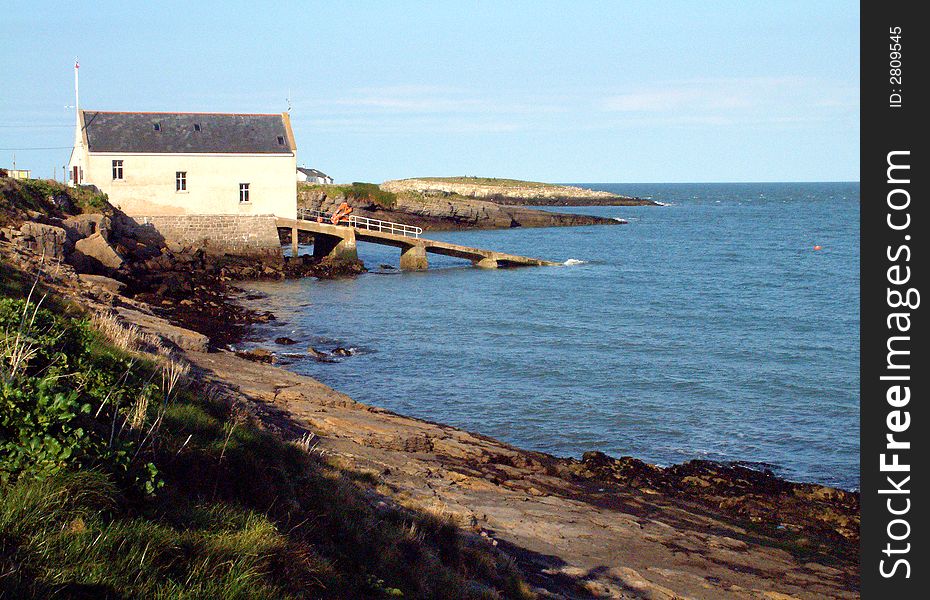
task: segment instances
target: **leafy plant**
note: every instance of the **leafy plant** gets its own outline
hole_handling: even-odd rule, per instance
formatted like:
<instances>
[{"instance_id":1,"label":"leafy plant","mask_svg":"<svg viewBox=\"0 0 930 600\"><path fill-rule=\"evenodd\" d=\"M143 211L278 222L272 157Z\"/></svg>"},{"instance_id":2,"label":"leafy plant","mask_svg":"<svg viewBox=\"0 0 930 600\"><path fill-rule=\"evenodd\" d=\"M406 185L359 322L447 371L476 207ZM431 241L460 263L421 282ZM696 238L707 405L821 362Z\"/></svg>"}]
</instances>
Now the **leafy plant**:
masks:
<instances>
[{"instance_id":1,"label":"leafy plant","mask_svg":"<svg viewBox=\"0 0 930 600\"><path fill-rule=\"evenodd\" d=\"M60 471L81 447L84 430L76 425L76 416L91 412L90 404L79 404L76 391L66 393L50 390L49 380L40 380L35 387L7 381L0 383L0 447L0 454L3 458L0 476L4 481L12 474L25 473L38 478L50 476Z\"/></svg>"},{"instance_id":2,"label":"leafy plant","mask_svg":"<svg viewBox=\"0 0 930 600\"><path fill-rule=\"evenodd\" d=\"M127 424L127 416L136 400L142 398L146 407L150 398L158 394L158 386L150 381L154 375L151 368L129 355L103 345L86 321L65 320L25 300L1 299L0 304L0 438L0 482L6 483L19 478L41 479L55 474L68 467L102 469L150 493L160 485L157 471L152 464L139 461L140 425L145 421L136 415L136 429Z\"/></svg>"}]
</instances>

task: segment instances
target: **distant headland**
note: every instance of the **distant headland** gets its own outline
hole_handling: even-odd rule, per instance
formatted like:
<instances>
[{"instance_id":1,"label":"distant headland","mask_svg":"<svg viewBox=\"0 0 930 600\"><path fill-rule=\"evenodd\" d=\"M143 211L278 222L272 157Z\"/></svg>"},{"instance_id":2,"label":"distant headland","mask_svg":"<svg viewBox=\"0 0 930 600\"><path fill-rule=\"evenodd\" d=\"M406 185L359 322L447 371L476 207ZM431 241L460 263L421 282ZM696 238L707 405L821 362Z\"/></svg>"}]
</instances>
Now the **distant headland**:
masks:
<instances>
[{"instance_id":1,"label":"distant headland","mask_svg":"<svg viewBox=\"0 0 930 600\"><path fill-rule=\"evenodd\" d=\"M616 206L629 206L656 205L651 200L566 185L510 179L463 176L459 177L426 177L387 181L381 184L382 189L393 192L413 192L426 195L445 194L453 194L469 198L488 200L499 204L512 205L584 206L591 205Z\"/></svg>"},{"instance_id":2,"label":"distant headland","mask_svg":"<svg viewBox=\"0 0 930 600\"><path fill-rule=\"evenodd\" d=\"M312 184L302 183L298 185L298 205L301 209L332 211L342 202L347 202L359 215L414 225L427 230L458 229L487 229L521 227L573 226L624 223L622 219L535 209L534 206L576 206L607 205L611 206L656 205L654 201L570 186L516 180L469 177L419 178L387 181L379 185L371 183L333 184Z\"/></svg>"}]
</instances>

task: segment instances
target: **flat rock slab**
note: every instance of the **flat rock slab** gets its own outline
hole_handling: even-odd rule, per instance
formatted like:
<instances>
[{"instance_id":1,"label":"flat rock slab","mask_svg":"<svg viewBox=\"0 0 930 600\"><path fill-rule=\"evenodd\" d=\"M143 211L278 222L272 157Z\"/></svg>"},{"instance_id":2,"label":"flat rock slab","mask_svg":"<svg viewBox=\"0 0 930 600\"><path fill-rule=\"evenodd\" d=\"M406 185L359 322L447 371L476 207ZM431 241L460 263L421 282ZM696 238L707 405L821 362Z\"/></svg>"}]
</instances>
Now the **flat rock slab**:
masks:
<instances>
[{"instance_id":1,"label":"flat rock slab","mask_svg":"<svg viewBox=\"0 0 930 600\"><path fill-rule=\"evenodd\" d=\"M209 338L202 334L173 325L158 317L125 307L117 308L117 313L123 318L139 327L143 332L155 335L186 351L205 352L209 349Z\"/></svg>"},{"instance_id":2,"label":"flat rock slab","mask_svg":"<svg viewBox=\"0 0 930 600\"><path fill-rule=\"evenodd\" d=\"M82 282L95 287L100 288L114 294L121 294L126 287L126 284L114 279L100 275L86 274L79 274L78 277Z\"/></svg>"},{"instance_id":3,"label":"flat rock slab","mask_svg":"<svg viewBox=\"0 0 930 600\"><path fill-rule=\"evenodd\" d=\"M308 429L320 437L319 449L343 468L377 478L377 489L395 503L449 517L515 557L530 583L547 597L672 598L856 598L857 564L822 564L793 556L774 540L751 531L684 498L645 494L634 489L612 495L608 505L595 503L577 480L559 470L559 459L541 453L531 452L448 426L406 417L359 403L313 379L269 365L247 361L228 352L190 353L187 358L212 382L255 404L263 420L285 437L298 437Z\"/></svg>"}]
</instances>

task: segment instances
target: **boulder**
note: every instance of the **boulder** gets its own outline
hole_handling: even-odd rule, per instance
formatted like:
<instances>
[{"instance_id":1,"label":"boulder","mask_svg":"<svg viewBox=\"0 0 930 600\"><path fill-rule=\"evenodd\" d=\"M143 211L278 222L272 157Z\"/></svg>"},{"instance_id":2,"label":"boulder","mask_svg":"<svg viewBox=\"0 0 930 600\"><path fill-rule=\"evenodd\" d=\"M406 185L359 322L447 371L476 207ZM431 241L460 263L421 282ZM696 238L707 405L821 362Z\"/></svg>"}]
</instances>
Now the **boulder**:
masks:
<instances>
[{"instance_id":1,"label":"boulder","mask_svg":"<svg viewBox=\"0 0 930 600\"><path fill-rule=\"evenodd\" d=\"M331 354L335 356L350 356L353 354L351 350L343 347L336 347Z\"/></svg>"},{"instance_id":2,"label":"boulder","mask_svg":"<svg viewBox=\"0 0 930 600\"><path fill-rule=\"evenodd\" d=\"M276 363L276 358L274 354L267 350L258 348L246 351L238 351L234 353L241 358L256 362L271 364Z\"/></svg>"},{"instance_id":3,"label":"boulder","mask_svg":"<svg viewBox=\"0 0 930 600\"><path fill-rule=\"evenodd\" d=\"M75 244L75 249L71 256L73 265L77 270L85 272L99 272L108 273L120 268L123 264L123 259L107 242L105 238L98 232L88 237L78 240Z\"/></svg>"},{"instance_id":4,"label":"boulder","mask_svg":"<svg viewBox=\"0 0 930 600\"><path fill-rule=\"evenodd\" d=\"M318 361L323 362L331 363L335 362L331 356L325 352L320 351L316 349L312 347L308 347L307 353Z\"/></svg>"},{"instance_id":5,"label":"boulder","mask_svg":"<svg viewBox=\"0 0 930 600\"><path fill-rule=\"evenodd\" d=\"M20 231L23 235L16 240L17 244L25 247L48 258L63 259L65 254L65 246L67 239L67 232L63 228L38 222L28 221L21 226Z\"/></svg>"},{"instance_id":6,"label":"boulder","mask_svg":"<svg viewBox=\"0 0 930 600\"><path fill-rule=\"evenodd\" d=\"M293 345L297 343L296 341L290 338L285 336L286 337L279 337L275 339L275 343L281 345Z\"/></svg>"},{"instance_id":7,"label":"boulder","mask_svg":"<svg viewBox=\"0 0 930 600\"><path fill-rule=\"evenodd\" d=\"M98 233L107 241L109 241L112 225L110 217L100 214L79 214L67 218L63 220L63 224L69 235L69 238L74 242L82 238L86 238Z\"/></svg>"}]
</instances>

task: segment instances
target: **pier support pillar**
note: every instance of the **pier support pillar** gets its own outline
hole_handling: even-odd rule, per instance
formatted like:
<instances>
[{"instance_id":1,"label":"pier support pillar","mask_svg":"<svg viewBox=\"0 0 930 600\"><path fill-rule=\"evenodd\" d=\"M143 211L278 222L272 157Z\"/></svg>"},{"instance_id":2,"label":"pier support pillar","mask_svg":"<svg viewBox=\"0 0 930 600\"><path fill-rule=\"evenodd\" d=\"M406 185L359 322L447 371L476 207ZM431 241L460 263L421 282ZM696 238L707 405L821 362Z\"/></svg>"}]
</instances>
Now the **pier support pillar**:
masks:
<instances>
[{"instance_id":1,"label":"pier support pillar","mask_svg":"<svg viewBox=\"0 0 930 600\"><path fill-rule=\"evenodd\" d=\"M491 257L485 257L479 260L473 262L474 266L481 268L491 269L495 269L499 267L498 262L495 258Z\"/></svg>"},{"instance_id":2,"label":"pier support pillar","mask_svg":"<svg viewBox=\"0 0 930 600\"><path fill-rule=\"evenodd\" d=\"M298 230L296 226L291 228L291 243L292 257L297 259L298 255Z\"/></svg>"},{"instance_id":3,"label":"pier support pillar","mask_svg":"<svg viewBox=\"0 0 930 600\"><path fill-rule=\"evenodd\" d=\"M426 254L425 246L421 244L417 244L403 249L400 260L400 266L401 270L426 270L428 267L428 260Z\"/></svg>"},{"instance_id":4,"label":"pier support pillar","mask_svg":"<svg viewBox=\"0 0 930 600\"><path fill-rule=\"evenodd\" d=\"M343 237L317 233L314 236L314 257L321 258L327 257L350 260L357 260L358 258L355 233L354 229L346 228Z\"/></svg>"}]
</instances>

